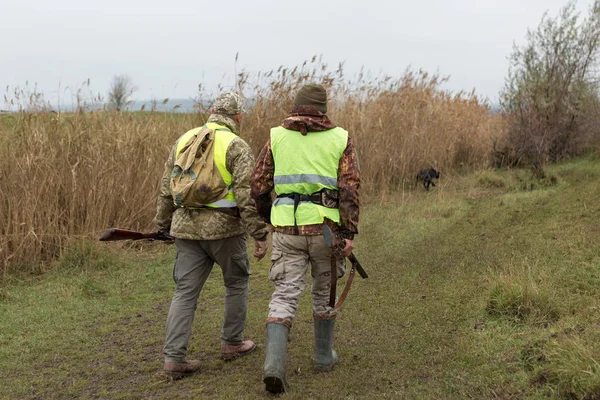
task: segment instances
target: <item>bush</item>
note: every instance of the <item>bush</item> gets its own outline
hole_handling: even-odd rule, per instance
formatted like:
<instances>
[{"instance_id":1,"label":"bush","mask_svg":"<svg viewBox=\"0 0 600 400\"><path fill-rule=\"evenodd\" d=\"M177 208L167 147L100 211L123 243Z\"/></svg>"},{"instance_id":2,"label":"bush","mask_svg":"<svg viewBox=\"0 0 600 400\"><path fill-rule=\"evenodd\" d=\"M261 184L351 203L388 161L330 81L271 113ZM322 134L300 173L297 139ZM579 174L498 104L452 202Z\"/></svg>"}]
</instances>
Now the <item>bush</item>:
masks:
<instances>
[{"instance_id":1,"label":"bush","mask_svg":"<svg viewBox=\"0 0 600 400\"><path fill-rule=\"evenodd\" d=\"M521 47L514 45L508 79L501 96L501 107L507 123L507 130L494 144L494 163L506 166L531 165L538 178L543 178L543 167L548 161L555 162L564 158L581 154L600 142L600 121L597 79L593 67L596 61L600 39L600 1L596 0L592 6L588 17L579 23L574 2L569 2L555 19L545 15L537 29L527 31L527 44Z\"/></svg>"}]
</instances>

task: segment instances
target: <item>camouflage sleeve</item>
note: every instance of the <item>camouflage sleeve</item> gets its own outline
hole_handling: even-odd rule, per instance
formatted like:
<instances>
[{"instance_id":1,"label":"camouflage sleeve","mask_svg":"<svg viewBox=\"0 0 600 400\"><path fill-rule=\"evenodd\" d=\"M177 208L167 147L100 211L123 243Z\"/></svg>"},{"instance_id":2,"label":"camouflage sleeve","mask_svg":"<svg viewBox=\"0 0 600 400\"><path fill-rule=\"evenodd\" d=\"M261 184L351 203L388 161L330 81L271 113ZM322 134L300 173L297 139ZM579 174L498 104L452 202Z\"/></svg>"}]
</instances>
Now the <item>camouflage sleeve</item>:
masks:
<instances>
[{"instance_id":1,"label":"camouflage sleeve","mask_svg":"<svg viewBox=\"0 0 600 400\"><path fill-rule=\"evenodd\" d=\"M266 240L268 233L267 227L258 214L256 208L255 203L250 194L250 179L254 165L254 158L252 154L252 150L246 142L240 138L236 138L229 147L226 154L226 166L232 175L232 185L237 204L239 209L244 227L247 233L253 238L261 241Z\"/></svg>"},{"instance_id":2,"label":"camouflage sleeve","mask_svg":"<svg viewBox=\"0 0 600 400\"><path fill-rule=\"evenodd\" d=\"M174 165L174 148L170 153L170 154L165 164L164 171L161 181L157 202L157 210L154 222L159 231L170 231L172 216L175 209L170 189L170 175Z\"/></svg>"},{"instance_id":3,"label":"camouflage sleeve","mask_svg":"<svg viewBox=\"0 0 600 400\"><path fill-rule=\"evenodd\" d=\"M348 136L347 146L340 160L338 170L338 180L337 185L339 189L339 207L341 222L340 234L346 238L351 239L358 233L359 213L360 170L357 155L352 140Z\"/></svg>"},{"instance_id":4,"label":"camouflage sleeve","mask_svg":"<svg viewBox=\"0 0 600 400\"><path fill-rule=\"evenodd\" d=\"M268 140L261 152L255 165L251 180L251 194L256 203L256 207L259 214L267 223L270 223L270 216L272 204L271 197L271 193L274 188L274 162L272 153L270 140Z\"/></svg>"}]
</instances>

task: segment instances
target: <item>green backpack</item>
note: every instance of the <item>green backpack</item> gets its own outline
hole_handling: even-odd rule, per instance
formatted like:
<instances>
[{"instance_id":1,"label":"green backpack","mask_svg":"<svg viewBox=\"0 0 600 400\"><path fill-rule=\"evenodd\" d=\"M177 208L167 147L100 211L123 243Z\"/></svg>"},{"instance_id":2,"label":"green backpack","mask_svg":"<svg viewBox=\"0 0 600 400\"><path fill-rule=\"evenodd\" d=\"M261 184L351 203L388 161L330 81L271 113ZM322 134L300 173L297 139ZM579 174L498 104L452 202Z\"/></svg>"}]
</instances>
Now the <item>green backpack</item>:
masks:
<instances>
[{"instance_id":1,"label":"green backpack","mask_svg":"<svg viewBox=\"0 0 600 400\"><path fill-rule=\"evenodd\" d=\"M214 153L215 131L205 125L195 132L191 132L191 137L183 136L180 140L188 140L182 147L177 149L175 154L176 160L171 174L170 187L174 203L177 207L196 208L207 206L225 197L228 192L228 188L221 175L214 161ZM228 131L228 129L216 129Z\"/></svg>"}]
</instances>

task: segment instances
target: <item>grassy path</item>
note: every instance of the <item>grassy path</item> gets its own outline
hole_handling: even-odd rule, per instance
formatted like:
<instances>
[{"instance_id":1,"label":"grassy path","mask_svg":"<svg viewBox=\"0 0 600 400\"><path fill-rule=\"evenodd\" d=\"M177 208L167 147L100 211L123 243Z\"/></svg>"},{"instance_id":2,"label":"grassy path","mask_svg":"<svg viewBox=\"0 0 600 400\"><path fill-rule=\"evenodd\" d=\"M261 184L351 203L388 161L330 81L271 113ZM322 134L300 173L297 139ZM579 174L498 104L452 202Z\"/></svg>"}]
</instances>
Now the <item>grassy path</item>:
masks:
<instances>
[{"instance_id":1,"label":"grassy path","mask_svg":"<svg viewBox=\"0 0 600 400\"><path fill-rule=\"evenodd\" d=\"M363 213L357 253L371 277L367 280L356 279L336 328L335 346L342 363L329 375L312 372L312 327L309 292L304 294L290 339L288 369L292 390L285 398L528 399L548 398L589 399L600 398L600 307L597 300L600 293L600 224L600 161L588 159L554 167L547 182L532 181L524 171L487 172L443 182L441 187L429 193L418 191L369 208ZM201 374L178 382L169 382L160 371L165 319L174 285L171 279L173 249L155 243L123 248L93 244L80 246L63 258L54 271L37 280L11 281L6 296L0 299L0 398L266 398L261 380L265 338L264 320L271 291L266 260L254 264L246 336L256 341L260 351L244 359L226 363L218 359L223 291L219 269L215 269L206 285L196 314L190 356L201 359L205 366Z\"/></svg>"}]
</instances>

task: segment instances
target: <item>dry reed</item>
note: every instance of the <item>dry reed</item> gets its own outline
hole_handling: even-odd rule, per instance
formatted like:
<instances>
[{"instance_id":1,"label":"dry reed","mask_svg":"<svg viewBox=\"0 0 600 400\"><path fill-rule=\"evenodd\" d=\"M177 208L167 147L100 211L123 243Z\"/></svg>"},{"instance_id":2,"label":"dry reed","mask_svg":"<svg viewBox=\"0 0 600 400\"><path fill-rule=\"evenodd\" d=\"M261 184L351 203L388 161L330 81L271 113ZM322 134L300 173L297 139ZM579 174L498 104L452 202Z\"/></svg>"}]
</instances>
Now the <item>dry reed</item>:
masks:
<instances>
[{"instance_id":1,"label":"dry reed","mask_svg":"<svg viewBox=\"0 0 600 400\"><path fill-rule=\"evenodd\" d=\"M151 229L158 183L170 146L179 135L204 122L204 114L120 113L100 111L59 114L40 111L19 113L0 118L0 270L5 277L9 268L32 272L44 271L47 262L61 255L73 239L95 237L104 229L115 226L137 229ZM419 168L434 167L445 173L457 168L468 169L487 165L493 133L497 128L485 105L481 104L474 94L451 94L440 89L444 79L421 72L406 72L399 80L385 77L370 79L361 74L353 81L345 79L342 65L333 72L317 58L302 66L252 75L242 72L238 78L238 87L250 100L251 108L242 125L242 135L257 155L268 136L270 127L278 125L289 110L295 93L299 87L308 82L323 83L329 90L331 100L329 114L335 122L349 131L358 149L362 172L363 192L369 194L391 191L412 180Z\"/></svg>"}]
</instances>

